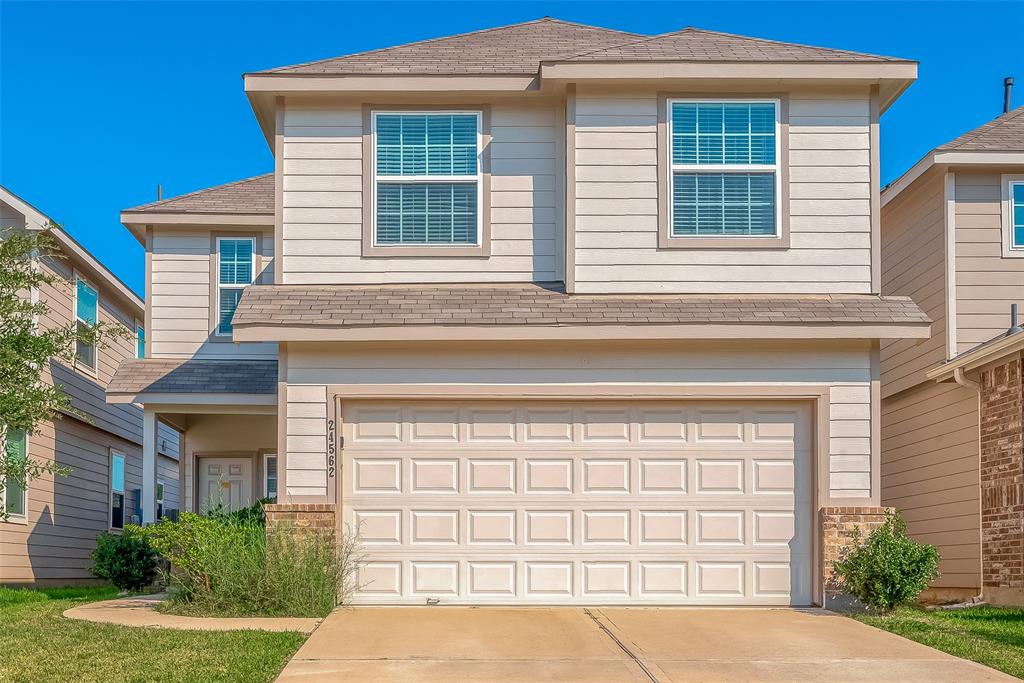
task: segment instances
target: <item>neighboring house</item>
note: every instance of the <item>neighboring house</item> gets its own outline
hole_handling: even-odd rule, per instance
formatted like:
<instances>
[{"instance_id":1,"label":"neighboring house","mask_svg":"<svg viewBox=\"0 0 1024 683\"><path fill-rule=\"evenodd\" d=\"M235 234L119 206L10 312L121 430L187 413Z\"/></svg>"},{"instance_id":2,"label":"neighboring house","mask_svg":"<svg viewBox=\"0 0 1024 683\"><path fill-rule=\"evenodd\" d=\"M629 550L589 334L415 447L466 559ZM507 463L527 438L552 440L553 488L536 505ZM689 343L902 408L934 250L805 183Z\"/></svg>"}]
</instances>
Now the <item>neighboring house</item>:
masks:
<instances>
[{"instance_id":1,"label":"neighboring house","mask_svg":"<svg viewBox=\"0 0 1024 683\"><path fill-rule=\"evenodd\" d=\"M882 503L901 509L912 534L937 546L942 554L942 575L933 585L934 597L965 598L981 593L991 601L1024 603L1024 458L1020 356L1024 335L1018 331L1007 339L1012 303L1024 307L1024 108L1018 108L933 150L882 193L882 292L912 296L933 320L931 339L887 341L882 344Z\"/></svg>"},{"instance_id":2,"label":"neighboring house","mask_svg":"<svg viewBox=\"0 0 1024 683\"><path fill-rule=\"evenodd\" d=\"M125 210L121 220L147 249L147 357L120 366L107 399L145 405L145 456L153 457L156 419L166 415L185 428L183 506L193 509L214 500L239 506L269 492L280 501L269 513L274 523L303 516L359 532L367 560L360 573L359 603L445 603L814 604L826 601L831 566L854 519L876 525L882 516L879 480L879 345L881 339L928 338L930 321L910 299L880 294L878 117L916 77L915 62L695 30L650 37L547 19L245 75L245 89L276 162L273 173Z\"/></svg>"},{"instance_id":3,"label":"neighboring house","mask_svg":"<svg viewBox=\"0 0 1024 683\"><path fill-rule=\"evenodd\" d=\"M145 343L143 335L145 311L143 301L61 228L54 229L52 234L62 258L47 256L38 258L38 266L56 278L54 283L31 291L28 295L49 305L50 314L37 322L42 327L101 321L125 326L132 338L111 339L107 346L78 345L74 364L53 360L45 370L45 381L58 383L72 399L72 407L87 417L65 414L59 419L42 423L34 434L10 433L3 445L9 454L27 455L38 460L52 460L71 469L69 477L44 476L30 481L26 491L9 479L0 499L10 517L0 523L0 584L23 583L60 584L92 578L90 554L98 534L141 521L142 457L142 409L136 405L107 405L104 394L108 381L124 359L134 357ZM172 514L180 507L178 492L179 433L162 425L155 444L159 454L153 483L159 482L160 512ZM52 220L6 189L0 186L0 232L11 230L39 231L52 224Z\"/></svg>"}]
</instances>

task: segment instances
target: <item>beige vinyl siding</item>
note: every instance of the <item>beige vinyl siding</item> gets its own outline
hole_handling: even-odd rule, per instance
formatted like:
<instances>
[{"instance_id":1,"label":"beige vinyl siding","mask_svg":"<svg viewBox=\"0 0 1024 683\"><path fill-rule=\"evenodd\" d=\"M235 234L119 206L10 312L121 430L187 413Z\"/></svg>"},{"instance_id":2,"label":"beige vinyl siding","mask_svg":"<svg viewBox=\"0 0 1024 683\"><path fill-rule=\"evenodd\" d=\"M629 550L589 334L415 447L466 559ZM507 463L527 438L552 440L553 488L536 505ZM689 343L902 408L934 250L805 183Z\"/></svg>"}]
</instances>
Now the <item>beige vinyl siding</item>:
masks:
<instances>
[{"instance_id":1,"label":"beige vinyl siding","mask_svg":"<svg viewBox=\"0 0 1024 683\"><path fill-rule=\"evenodd\" d=\"M882 401L882 504L899 508L908 523L909 532L918 540L936 545L941 555L941 576L933 583L934 587L979 588L980 561L978 403L976 391L951 383L927 383Z\"/></svg>"},{"instance_id":2,"label":"beige vinyl siding","mask_svg":"<svg viewBox=\"0 0 1024 683\"><path fill-rule=\"evenodd\" d=\"M221 340L211 341L213 329L211 325L211 268L213 245L212 232L223 233L214 228L210 230L155 228L153 232L151 289L150 294L149 354L155 358L276 358L276 344L258 343L233 343ZM257 282L268 284L273 282L274 241L272 232L267 231L262 236L260 272ZM238 233L247 237L250 233Z\"/></svg>"},{"instance_id":3,"label":"beige vinyl siding","mask_svg":"<svg viewBox=\"0 0 1024 683\"><path fill-rule=\"evenodd\" d=\"M116 450L126 455L126 522L137 505L136 492L141 488L142 478L141 446L69 417L53 422L45 422L29 439L29 454L33 459L56 462L72 469L68 477L47 475L31 481L28 488L28 523L0 522L0 583L18 583L37 582L55 584L94 579L89 570L96 536L109 528L110 502L110 451ZM178 499L177 464L172 459L160 456L160 476L165 482L165 501Z\"/></svg>"},{"instance_id":4,"label":"beige vinyl siding","mask_svg":"<svg viewBox=\"0 0 1024 683\"><path fill-rule=\"evenodd\" d=\"M868 91L841 94L791 93L789 103L790 203L781 210L790 214L791 249L657 250L657 151L656 144L657 92L633 90L618 92L580 86L576 101L576 291L583 293L617 292L726 293L867 293L871 291L869 102Z\"/></svg>"},{"instance_id":5,"label":"beige vinyl siding","mask_svg":"<svg viewBox=\"0 0 1024 683\"><path fill-rule=\"evenodd\" d=\"M288 344L289 453L286 465L288 494L300 494L293 487L312 485L303 495L317 495L327 487L312 472L326 473L326 442L320 424L331 409L324 385L425 384L515 385L536 384L585 387L596 383L830 385L830 487L834 496L861 497L871 503L871 350L867 343L762 343L756 346L739 342L725 342L715 345L692 343L683 348L671 343L625 344L606 342L562 346L538 343L418 346L414 354L403 344L347 347L331 344Z\"/></svg>"},{"instance_id":6,"label":"beige vinyl siding","mask_svg":"<svg viewBox=\"0 0 1024 683\"><path fill-rule=\"evenodd\" d=\"M1009 306L1015 302L1024 312L1024 258L1002 258L1001 177L999 173L981 173L956 169L956 266L957 338L958 352L963 352L1006 331L1009 326Z\"/></svg>"},{"instance_id":7,"label":"beige vinyl siding","mask_svg":"<svg viewBox=\"0 0 1024 683\"><path fill-rule=\"evenodd\" d=\"M557 197L556 106L553 100L540 105L495 103L491 105L491 258L362 258L362 102L340 103L330 108L300 101L288 101L284 117L283 208L283 283L382 284L390 283L551 281L561 277L558 252L559 201Z\"/></svg>"},{"instance_id":8,"label":"beige vinyl siding","mask_svg":"<svg viewBox=\"0 0 1024 683\"><path fill-rule=\"evenodd\" d=\"M946 299L945 174L938 173L923 178L882 209L882 295L909 295L932 320L931 337L927 340L881 340L882 396L889 396L926 381L924 372L946 358Z\"/></svg>"}]
</instances>

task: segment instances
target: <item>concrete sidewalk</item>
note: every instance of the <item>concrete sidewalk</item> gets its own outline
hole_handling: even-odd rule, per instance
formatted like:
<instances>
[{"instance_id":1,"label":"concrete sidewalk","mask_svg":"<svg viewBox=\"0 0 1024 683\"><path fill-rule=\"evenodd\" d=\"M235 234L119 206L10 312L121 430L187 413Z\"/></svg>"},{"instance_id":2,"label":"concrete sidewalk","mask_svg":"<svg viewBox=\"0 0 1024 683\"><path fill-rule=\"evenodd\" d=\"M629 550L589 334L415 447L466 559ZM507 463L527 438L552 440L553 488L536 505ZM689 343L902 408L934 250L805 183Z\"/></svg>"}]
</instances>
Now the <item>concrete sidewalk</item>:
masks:
<instances>
[{"instance_id":1,"label":"concrete sidewalk","mask_svg":"<svg viewBox=\"0 0 1024 683\"><path fill-rule=\"evenodd\" d=\"M504 683L529 681L678 683L686 681L871 681L890 680L932 682L1014 681L1012 677L822 610L633 608L558 608L364 607L338 609L330 615L296 654L277 680L284 683L303 681L412 681L426 683L455 681Z\"/></svg>"},{"instance_id":2,"label":"concrete sidewalk","mask_svg":"<svg viewBox=\"0 0 1024 683\"><path fill-rule=\"evenodd\" d=\"M321 620L310 618L204 618L164 614L156 610L156 606L166 598L166 594L154 594L91 603L66 610L62 615L68 618L100 623L116 624L127 626L209 631L252 630L283 632L300 632L308 635L314 631Z\"/></svg>"}]
</instances>

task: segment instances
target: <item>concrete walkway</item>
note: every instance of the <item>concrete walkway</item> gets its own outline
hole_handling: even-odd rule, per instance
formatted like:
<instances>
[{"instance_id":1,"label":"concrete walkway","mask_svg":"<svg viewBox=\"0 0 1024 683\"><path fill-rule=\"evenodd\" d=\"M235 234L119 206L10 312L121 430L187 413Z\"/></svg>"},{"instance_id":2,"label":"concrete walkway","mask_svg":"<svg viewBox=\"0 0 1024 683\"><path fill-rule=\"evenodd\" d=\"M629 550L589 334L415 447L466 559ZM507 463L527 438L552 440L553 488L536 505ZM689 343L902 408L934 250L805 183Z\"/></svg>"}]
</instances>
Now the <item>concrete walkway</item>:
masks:
<instances>
[{"instance_id":1,"label":"concrete walkway","mask_svg":"<svg viewBox=\"0 0 1024 683\"><path fill-rule=\"evenodd\" d=\"M100 623L116 624L127 626L208 631L251 630L282 632L299 632L310 635L322 620L310 618L201 618L164 614L155 610L156 606L167 597L164 593L90 603L67 610L62 614L68 618Z\"/></svg>"},{"instance_id":2,"label":"concrete walkway","mask_svg":"<svg viewBox=\"0 0 1024 683\"><path fill-rule=\"evenodd\" d=\"M449 681L507 683L528 681L678 683L693 681L828 681L871 682L890 680L927 682L1012 681L1017 679L823 610L755 609L601 608L476 608L442 607L379 608L341 608L331 614L295 655L277 680L282 683L337 681L352 683L384 681L429 683Z\"/></svg>"}]
</instances>

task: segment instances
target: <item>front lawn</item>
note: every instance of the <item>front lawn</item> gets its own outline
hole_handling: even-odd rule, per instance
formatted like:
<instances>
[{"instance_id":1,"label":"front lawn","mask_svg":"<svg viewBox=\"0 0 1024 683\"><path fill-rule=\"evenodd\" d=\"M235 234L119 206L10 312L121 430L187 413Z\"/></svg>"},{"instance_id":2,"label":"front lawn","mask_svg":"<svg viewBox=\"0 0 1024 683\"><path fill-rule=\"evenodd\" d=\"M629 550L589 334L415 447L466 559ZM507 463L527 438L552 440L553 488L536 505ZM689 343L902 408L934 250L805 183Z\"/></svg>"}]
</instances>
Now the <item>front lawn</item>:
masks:
<instances>
[{"instance_id":1,"label":"front lawn","mask_svg":"<svg viewBox=\"0 0 1024 683\"><path fill-rule=\"evenodd\" d=\"M1024 678L1024 609L1018 609L981 606L967 609L927 611L913 607L904 607L886 615L856 615L858 620L956 656L975 661L1019 678Z\"/></svg>"},{"instance_id":2,"label":"front lawn","mask_svg":"<svg viewBox=\"0 0 1024 683\"><path fill-rule=\"evenodd\" d=\"M305 639L302 634L248 631L214 632L163 630L88 623L62 617L62 612L79 604L116 597L115 589L106 587L29 590L0 588L0 681L20 682L161 681L272 681Z\"/></svg>"}]
</instances>

